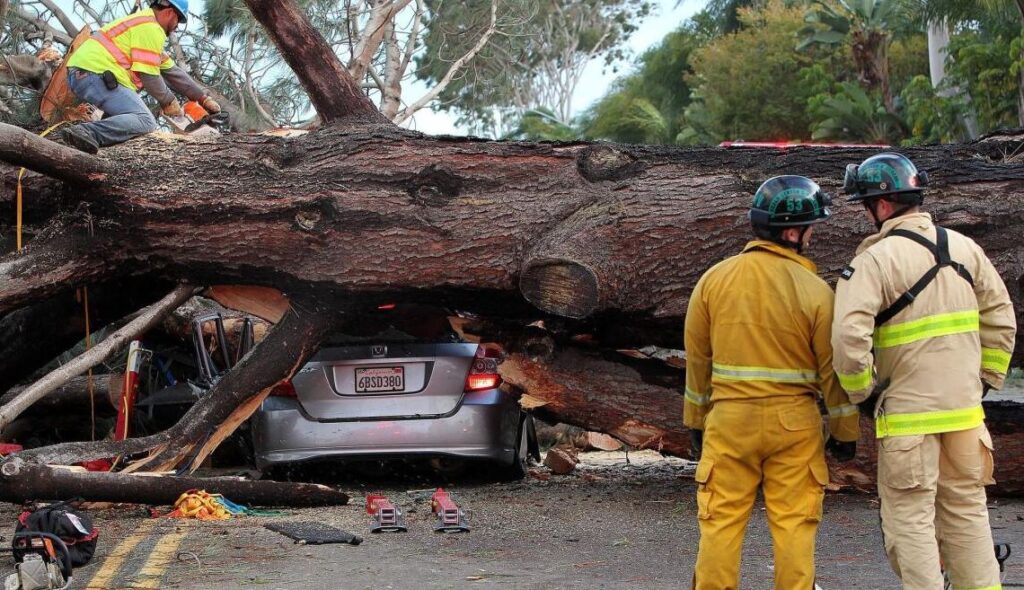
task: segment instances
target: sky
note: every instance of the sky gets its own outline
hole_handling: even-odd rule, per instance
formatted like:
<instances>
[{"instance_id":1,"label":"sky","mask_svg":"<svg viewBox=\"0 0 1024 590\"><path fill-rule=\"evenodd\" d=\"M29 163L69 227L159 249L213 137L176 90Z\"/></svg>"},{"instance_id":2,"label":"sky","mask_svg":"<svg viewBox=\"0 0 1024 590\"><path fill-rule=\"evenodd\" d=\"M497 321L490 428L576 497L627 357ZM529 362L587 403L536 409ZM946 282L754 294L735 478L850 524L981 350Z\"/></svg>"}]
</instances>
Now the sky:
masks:
<instances>
[{"instance_id":1,"label":"sky","mask_svg":"<svg viewBox=\"0 0 1024 590\"><path fill-rule=\"evenodd\" d=\"M628 45L635 58L645 50L661 41L666 35L680 26L684 20L690 17L704 7L705 0L655 0L656 12L647 18L629 40ZM574 93L573 102L574 115L584 111L592 104L604 95L616 77L628 74L632 69L631 63L614 74L604 73L601 60L596 60L587 67ZM427 107L417 113L407 125L425 133L432 134L466 135L466 130L458 128L455 124L455 117L444 112L434 112ZM421 82L417 81L408 85L408 96L413 97L421 95L426 91Z\"/></svg>"}]
</instances>

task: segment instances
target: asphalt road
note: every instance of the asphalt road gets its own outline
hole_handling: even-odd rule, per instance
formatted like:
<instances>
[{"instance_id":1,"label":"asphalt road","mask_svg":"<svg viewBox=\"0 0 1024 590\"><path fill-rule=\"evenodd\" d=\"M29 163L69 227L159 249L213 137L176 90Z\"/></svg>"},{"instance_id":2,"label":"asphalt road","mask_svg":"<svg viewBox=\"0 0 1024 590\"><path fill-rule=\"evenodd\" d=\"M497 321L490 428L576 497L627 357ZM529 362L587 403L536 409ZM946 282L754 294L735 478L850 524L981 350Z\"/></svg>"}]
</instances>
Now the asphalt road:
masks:
<instances>
[{"instance_id":1,"label":"asphalt road","mask_svg":"<svg viewBox=\"0 0 1024 590\"><path fill-rule=\"evenodd\" d=\"M573 475L530 478L520 483L500 484L467 480L446 483L469 512L470 534L435 534L428 496L438 481L381 479L339 482L354 498L349 506L324 509L287 510L278 515L209 522L146 518L140 508L122 507L93 512L101 533L97 558L76 572L74 588L303 589L408 589L451 588L561 589L630 588L688 588L695 558L697 532L691 464L646 453L631 454L627 464L623 453L589 453ZM876 500L866 495L828 494L817 552L819 583L824 589L898 589L882 552ZM772 587L771 544L762 508L758 507L751 522L743 556L742 587L759 589ZM1019 553L1009 561L1008 581L1024 582L1024 499L994 499L990 506L995 537L1015 544ZM300 545L262 525L272 522L311 521L326 523L364 537L362 545ZM364 493L382 491L406 511L409 532L371 535L363 501ZM16 507L0 504L0 517L13 525Z\"/></svg>"}]
</instances>

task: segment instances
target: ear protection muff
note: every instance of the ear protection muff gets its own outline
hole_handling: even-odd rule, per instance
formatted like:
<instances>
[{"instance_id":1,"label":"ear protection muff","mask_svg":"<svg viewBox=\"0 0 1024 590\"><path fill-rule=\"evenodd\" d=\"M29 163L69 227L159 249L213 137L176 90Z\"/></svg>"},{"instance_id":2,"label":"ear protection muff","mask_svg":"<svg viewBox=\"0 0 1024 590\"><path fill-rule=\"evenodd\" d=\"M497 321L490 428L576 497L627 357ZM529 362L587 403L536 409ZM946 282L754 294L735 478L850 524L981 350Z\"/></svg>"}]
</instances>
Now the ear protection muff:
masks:
<instances>
[{"instance_id":1,"label":"ear protection muff","mask_svg":"<svg viewBox=\"0 0 1024 590\"><path fill-rule=\"evenodd\" d=\"M858 172L859 166L856 164L847 164L845 172L843 190L845 194L856 194L858 191Z\"/></svg>"},{"instance_id":2,"label":"ear protection muff","mask_svg":"<svg viewBox=\"0 0 1024 590\"><path fill-rule=\"evenodd\" d=\"M927 172L923 170L917 172L918 188L922 188L927 187L929 182L929 178Z\"/></svg>"}]
</instances>

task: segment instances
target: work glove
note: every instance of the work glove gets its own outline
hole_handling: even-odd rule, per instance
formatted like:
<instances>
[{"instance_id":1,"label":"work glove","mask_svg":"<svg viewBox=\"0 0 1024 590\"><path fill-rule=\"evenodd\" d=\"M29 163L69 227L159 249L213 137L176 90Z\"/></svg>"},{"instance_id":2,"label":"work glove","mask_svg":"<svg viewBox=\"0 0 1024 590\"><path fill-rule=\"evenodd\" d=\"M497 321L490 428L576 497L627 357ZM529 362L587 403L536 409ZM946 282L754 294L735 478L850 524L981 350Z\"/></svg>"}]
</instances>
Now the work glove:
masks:
<instances>
[{"instance_id":1,"label":"work glove","mask_svg":"<svg viewBox=\"0 0 1024 590\"><path fill-rule=\"evenodd\" d=\"M689 429L691 446L690 453L690 458L695 461L699 461L702 453L703 441L703 430Z\"/></svg>"},{"instance_id":2,"label":"work glove","mask_svg":"<svg viewBox=\"0 0 1024 590\"><path fill-rule=\"evenodd\" d=\"M873 417L875 408L880 397L890 384L891 380L888 378L880 382L876 383L871 393L868 398L858 404L860 409L863 414L869 417Z\"/></svg>"},{"instance_id":3,"label":"work glove","mask_svg":"<svg viewBox=\"0 0 1024 590\"><path fill-rule=\"evenodd\" d=\"M840 441L831 437L826 444L826 450L838 463L845 463L853 460L856 454L857 441L846 442Z\"/></svg>"},{"instance_id":4,"label":"work glove","mask_svg":"<svg viewBox=\"0 0 1024 590\"><path fill-rule=\"evenodd\" d=\"M183 112L180 103L176 100L172 100L171 102L161 108L162 112L169 117L179 117L183 115Z\"/></svg>"},{"instance_id":5,"label":"work glove","mask_svg":"<svg viewBox=\"0 0 1024 590\"><path fill-rule=\"evenodd\" d=\"M985 398L992 389L994 389L993 386L988 383L984 381L983 382L983 391L982 398Z\"/></svg>"},{"instance_id":6,"label":"work glove","mask_svg":"<svg viewBox=\"0 0 1024 590\"><path fill-rule=\"evenodd\" d=\"M218 102L209 96L205 96L200 102L201 106L210 114L215 114L220 113L222 109Z\"/></svg>"}]
</instances>

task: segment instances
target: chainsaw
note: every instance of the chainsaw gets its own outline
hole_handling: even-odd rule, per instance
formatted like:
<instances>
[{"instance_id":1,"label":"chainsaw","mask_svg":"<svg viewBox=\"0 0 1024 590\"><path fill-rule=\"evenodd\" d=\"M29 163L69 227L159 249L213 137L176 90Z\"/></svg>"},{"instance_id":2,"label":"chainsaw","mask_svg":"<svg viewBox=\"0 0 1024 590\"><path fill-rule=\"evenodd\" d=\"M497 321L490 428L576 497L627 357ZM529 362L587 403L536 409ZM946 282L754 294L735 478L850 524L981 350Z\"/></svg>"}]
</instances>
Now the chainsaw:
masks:
<instances>
[{"instance_id":1,"label":"chainsaw","mask_svg":"<svg viewBox=\"0 0 1024 590\"><path fill-rule=\"evenodd\" d=\"M20 532L14 534L14 547L24 553L16 567L16 572L7 577L4 583L4 590L65 590L72 585L72 571L71 556L66 544L56 535L40 532Z\"/></svg>"},{"instance_id":2,"label":"chainsaw","mask_svg":"<svg viewBox=\"0 0 1024 590\"><path fill-rule=\"evenodd\" d=\"M197 136L212 136L217 135L226 130L229 122L229 115L223 111L216 114L211 114L197 101L187 101L182 107L182 114L177 116L170 116L164 113L160 113L175 134Z\"/></svg>"}]
</instances>

